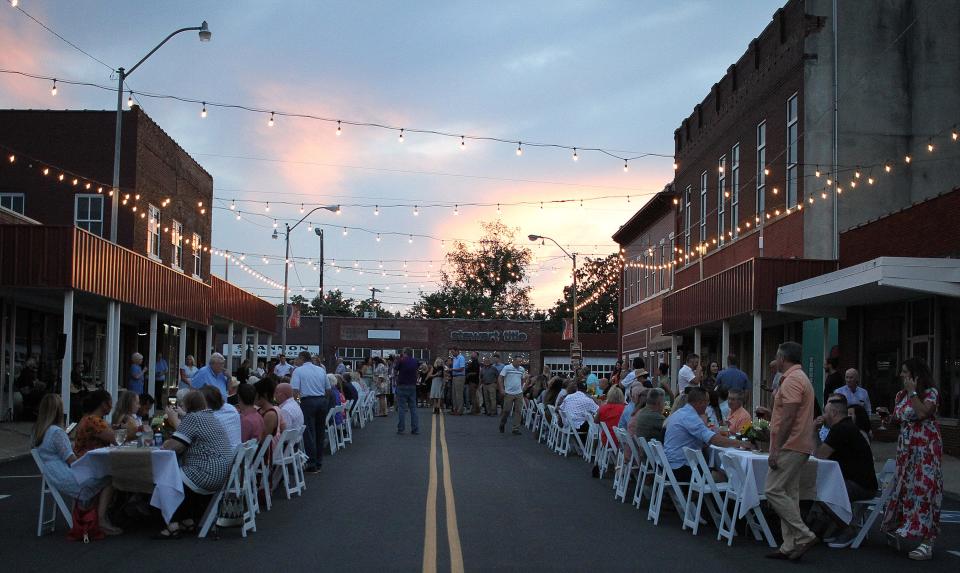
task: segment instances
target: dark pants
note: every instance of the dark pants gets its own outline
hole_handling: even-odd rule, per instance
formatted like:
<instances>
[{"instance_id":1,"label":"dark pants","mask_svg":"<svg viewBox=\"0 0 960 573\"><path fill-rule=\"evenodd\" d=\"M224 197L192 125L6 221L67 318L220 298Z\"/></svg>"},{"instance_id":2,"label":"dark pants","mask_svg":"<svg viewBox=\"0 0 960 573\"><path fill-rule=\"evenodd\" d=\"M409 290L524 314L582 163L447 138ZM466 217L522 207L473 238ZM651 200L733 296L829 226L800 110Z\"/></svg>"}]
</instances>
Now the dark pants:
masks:
<instances>
[{"instance_id":1,"label":"dark pants","mask_svg":"<svg viewBox=\"0 0 960 573\"><path fill-rule=\"evenodd\" d=\"M327 396L308 396L301 398L301 408L303 412L306 429L304 435L304 445L308 458L307 467L321 467L326 432L325 421L329 409Z\"/></svg>"},{"instance_id":2,"label":"dark pants","mask_svg":"<svg viewBox=\"0 0 960 573\"><path fill-rule=\"evenodd\" d=\"M480 414L480 402L477 398L478 388L479 390L479 385L477 382L473 381L468 383L468 390L469 402L471 406L471 414Z\"/></svg>"},{"instance_id":3,"label":"dark pants","mask_svg":"<svg viewBox=\"0 0 960 573\"><path fill-rule=\"evenodd\" d=\"M410 410L411 429L413 433L419 433L419 427L416 400L416 388L412 385L398 385L396 394L398 417L398 431L403 432L405 428L405 420L406 410Z\"/></svg>"},{"instance_id":4,"label":"dark pants","mask_svg":"<svg viewBox=\"0 0 960 573\"><path fill-rule=\"evenodd\" d=\"M180 522L187 519L192 519L196 524L202 516L213 496L211 495L200 494L192 490L185 483L183 487L184 493L184 498L180 505L175 512L171 522Z\"/></svg>"}]
</instances>

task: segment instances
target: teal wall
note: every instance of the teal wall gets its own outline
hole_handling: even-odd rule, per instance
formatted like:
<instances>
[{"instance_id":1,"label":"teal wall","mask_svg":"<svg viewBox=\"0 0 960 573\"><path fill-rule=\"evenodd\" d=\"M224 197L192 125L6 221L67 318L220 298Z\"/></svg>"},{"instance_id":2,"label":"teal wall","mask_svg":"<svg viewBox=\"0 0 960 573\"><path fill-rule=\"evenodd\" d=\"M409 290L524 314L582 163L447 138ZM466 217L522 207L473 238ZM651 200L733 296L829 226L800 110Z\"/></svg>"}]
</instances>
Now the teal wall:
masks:
<instances>
[{"instance_id":1,"label":"teal wall","mask_svg":"<svg viewBox=\"0 0 960 573\"><path fill-rule=\"evenodd\" d=\"M824 319L816 319L803 322L803 366L804 370L812 382L818 401L823 404L823 392L825 373L823 367L825 358L823 352L823 337ZM838 344L838 319L826 319L828 331L828 348L832 348Z\"/></svg>"}]
</instances>

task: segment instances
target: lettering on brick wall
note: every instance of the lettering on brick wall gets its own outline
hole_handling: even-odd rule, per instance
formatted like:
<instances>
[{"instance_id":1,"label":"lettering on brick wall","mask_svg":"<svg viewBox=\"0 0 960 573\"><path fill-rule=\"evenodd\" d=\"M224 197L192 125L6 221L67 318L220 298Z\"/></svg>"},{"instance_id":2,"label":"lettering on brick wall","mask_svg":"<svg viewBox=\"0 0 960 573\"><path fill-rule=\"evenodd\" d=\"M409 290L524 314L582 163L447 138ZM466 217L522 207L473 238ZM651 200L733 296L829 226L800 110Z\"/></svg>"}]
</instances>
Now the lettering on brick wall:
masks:
<instances>
[{"instance_id":1,"label":"lettering on brick wall","mask_svg":"<svg viewBox=\"0 0 960 573\"><path fill-rule=\"evenodd\" d=\"M471 331L455 330L450 333L450 339L454 341L475 342L527 342L528 336L525 332L518 330Z\"/></svg>"}]
</instances>

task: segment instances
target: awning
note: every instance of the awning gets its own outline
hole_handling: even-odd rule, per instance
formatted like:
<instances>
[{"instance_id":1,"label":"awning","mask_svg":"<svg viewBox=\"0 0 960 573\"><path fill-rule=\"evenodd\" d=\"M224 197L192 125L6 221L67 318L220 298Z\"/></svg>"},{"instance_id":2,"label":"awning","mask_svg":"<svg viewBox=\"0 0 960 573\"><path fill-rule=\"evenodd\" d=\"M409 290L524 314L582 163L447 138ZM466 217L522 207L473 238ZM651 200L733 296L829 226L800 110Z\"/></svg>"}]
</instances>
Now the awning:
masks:
<instances>
[{"instance_id":1,"label":"awning","mask_svg":"<svg viewBox=\"0 0 960 573\"><path fill-rule=\"evenodd\" d=\"M882 257L866 262L778 288L777 311L818 316L845 318L846 307L886 303L910 299L925 295L960 297L960 259L932 258Z\"/></svg>"}]
</instances>

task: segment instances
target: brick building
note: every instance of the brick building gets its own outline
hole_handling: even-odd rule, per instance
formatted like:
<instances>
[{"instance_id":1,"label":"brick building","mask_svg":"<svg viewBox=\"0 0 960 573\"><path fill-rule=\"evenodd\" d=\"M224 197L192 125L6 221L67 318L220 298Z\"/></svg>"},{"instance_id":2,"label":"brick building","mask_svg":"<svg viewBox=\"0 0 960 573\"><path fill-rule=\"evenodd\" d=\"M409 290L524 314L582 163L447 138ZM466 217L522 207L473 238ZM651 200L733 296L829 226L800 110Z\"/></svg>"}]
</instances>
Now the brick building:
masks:
<instances>
[{"instance_id":1,"label":"brick building","mask_svg":"<svg viewBox=\"0 0 960 573\"><path fill-rule=\"evenodd\" d=\"M777 345L786 339L804 342L804 366L819 390L823 382L823 357L829 353L839 358L841 368L857 368L876 405L889 406L898 387L897 365L908 356L919 356L930 364L941 391L940 411L949 439L956 441L955 424L960 415L960 341L954 325L960 324L959 236L953 219L960 202L960 145L954 137L960 93L943 87L960 85L960 50L950 23L960 17L960 6L947 2L889 2L865 12L859 5L818 0L792 0L774 14L773 19L675 131L675 242L669 291L631 307L624 292L622 354L637 346L628 336L656 324L656 304L661 304L662 331L673 345L675 360L693 352L722 363L732 351L753 381L755 394L768 399L758 390ZM646 230L642 209L614 236L625 250ZM626 268L622 288L629 290L635 280Z\"/></svg>"},{"instance_id":2,"label":"brick building","mask_svg":"<svg viewBox=\"0 0 960 573\"><path fill-rule=\"evenodd\" d=\"M189 353L202 365L209 356L217 328L255 340L273 333L275 308L271 304L209 274L213 186L212 177L138 108L124 112L117 244L109 242L111 191L106 182L112 179L115 113L91 111L0 111L0 146L6 158L0 166L0 379L1 418L8 418L19 403L13 384L28 363L35 363L39 381L61 393L67 410L77 415L76 399L71 407L71 374L77 374L86 385L103 386L115 395L125 383L131 353L141 352L148 367L163 353L170 365L167 384L175 384L179 365ZM155 369L150 367L145 387L159 393Z\"/></svg>"}]
</instances>

